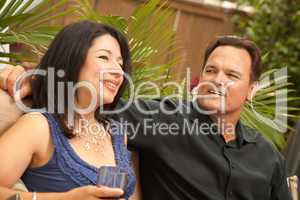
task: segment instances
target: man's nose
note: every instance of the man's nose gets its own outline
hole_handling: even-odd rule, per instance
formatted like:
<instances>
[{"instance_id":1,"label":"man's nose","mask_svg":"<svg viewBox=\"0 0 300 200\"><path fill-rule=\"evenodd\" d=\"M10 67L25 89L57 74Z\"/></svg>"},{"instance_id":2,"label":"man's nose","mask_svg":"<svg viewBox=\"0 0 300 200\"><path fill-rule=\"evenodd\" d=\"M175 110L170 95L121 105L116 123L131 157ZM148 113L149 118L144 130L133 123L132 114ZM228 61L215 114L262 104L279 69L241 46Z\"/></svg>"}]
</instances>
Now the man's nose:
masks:
<instances>
[{"instance_id":1,"label":"man's nose","mask_svg":"<svg viewBox=\"0 0 300 200\"><path fill-rule=\"evenodd\" d=\"M224 73L223 72L219 72L215 77L213 81L217 86L222 86L226 85L229 80L228 79Z\"/></svg>"}]
</instances>

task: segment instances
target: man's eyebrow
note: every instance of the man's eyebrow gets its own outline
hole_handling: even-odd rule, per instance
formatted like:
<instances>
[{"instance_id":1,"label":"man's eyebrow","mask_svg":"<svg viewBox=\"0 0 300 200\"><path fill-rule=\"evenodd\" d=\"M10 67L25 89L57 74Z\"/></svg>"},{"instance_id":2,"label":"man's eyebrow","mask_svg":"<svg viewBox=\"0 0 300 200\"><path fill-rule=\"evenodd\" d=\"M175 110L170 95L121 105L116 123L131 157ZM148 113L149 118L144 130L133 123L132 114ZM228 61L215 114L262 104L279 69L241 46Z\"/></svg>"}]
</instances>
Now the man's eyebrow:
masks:
<instances>
[{"instance_id":1,"label":"man's eyebrow","mask_svg":"<svg viewBox=\"0 0 300 200\"><path fill-rule=\"evenodd\" d=\"M216 68L214 64L209 63L205 65L204 68L204 69L207 68Z\"/></svg>"},{"instance_id":2,"label":"man's eyebrow","mask_svg":"<svg viewBox=\"0 0 300 200\"><path fill-rule=\"evenodd\" d=\"M237 75L241 76L242 74L238 71L231 69L229 69L228 72L237 74Z\"/></svg>"}]
</instances>

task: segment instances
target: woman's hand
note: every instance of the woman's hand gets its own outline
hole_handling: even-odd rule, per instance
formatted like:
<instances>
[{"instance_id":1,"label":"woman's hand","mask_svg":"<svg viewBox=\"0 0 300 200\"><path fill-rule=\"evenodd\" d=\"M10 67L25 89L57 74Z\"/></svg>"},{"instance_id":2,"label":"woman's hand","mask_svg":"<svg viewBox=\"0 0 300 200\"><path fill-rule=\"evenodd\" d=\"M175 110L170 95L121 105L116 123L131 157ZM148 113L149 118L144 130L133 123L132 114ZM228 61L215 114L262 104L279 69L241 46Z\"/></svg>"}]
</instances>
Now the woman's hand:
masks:
<instances>
[{"instance_id":1,"label":"woman's hand","mask_svg":"<svg viewBox=\"0 0 300 200\"><path fill-rule=\"evenodd\" d=\"M67 192L61 192L53 193L49 192L37 193L37 199L40 200L99 200L104 199L117 200L115 199L121 200L119 197L123 195L123 191L121 189L115 188L101 187L95 186L89 185L91 186L84 186L73 189ZM15 191L15 190L3 187L0 186L0 199L6 199L18 193L20 194L23 200L32 200L33 193L29 192L25 192Z\"/></svg>"},{"instance_id":2,"label":"woman's hand","mask_svg":"<svg viewBox=\"0 0 300 200\"><path fill-rule=\"evenodd\" d=\"M103 186L99 187L97 186L93 186L89 185L91 186L85 186L73 189L68 192L64 193L66 194L65 199L68 200L90 200L109 199L119 199L123 194L124 193L122 189L116 188L111 188Z\"/></svg>"}]
</instances>

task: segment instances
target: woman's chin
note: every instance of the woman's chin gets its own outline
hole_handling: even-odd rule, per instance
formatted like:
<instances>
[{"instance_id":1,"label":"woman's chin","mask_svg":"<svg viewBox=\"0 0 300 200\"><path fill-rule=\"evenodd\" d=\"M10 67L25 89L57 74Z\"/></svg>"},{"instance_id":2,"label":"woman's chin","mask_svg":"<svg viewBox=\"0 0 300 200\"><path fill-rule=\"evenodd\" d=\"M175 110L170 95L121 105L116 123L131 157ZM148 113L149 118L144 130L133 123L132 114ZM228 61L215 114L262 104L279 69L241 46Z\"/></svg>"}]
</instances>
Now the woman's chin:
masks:
<instances>
[{"instance_id":1,"label":"woman's chin","mask_svg":"<svg viewBox=\"0 0 300 200\"><path fill-rule=\"evenodd\" d=\"M113 102L115 98L115 96L106 96L102 99L103 103L101 104L105 104L104 105L113 103Z\"/></svg>"}]
</instances>

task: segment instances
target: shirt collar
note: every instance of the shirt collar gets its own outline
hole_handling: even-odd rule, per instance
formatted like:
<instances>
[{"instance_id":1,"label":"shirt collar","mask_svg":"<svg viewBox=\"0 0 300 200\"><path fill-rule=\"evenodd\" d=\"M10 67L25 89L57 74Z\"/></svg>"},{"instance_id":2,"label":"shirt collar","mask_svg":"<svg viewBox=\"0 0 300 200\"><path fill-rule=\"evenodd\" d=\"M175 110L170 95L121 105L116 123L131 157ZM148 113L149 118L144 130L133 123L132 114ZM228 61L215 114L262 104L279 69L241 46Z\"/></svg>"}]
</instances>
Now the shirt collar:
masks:
<instances>
[{"instance_id":1,"label":"shirt collar","mask_svg":"<svg viewBox=\"0 0 300 200\"><path fill-rule=\"evenodd\" d=\"M256 143L257 141L257 134L258 134L255 130L250 128L246 126L240 121L237 123L236 132L237 136L239 137L241 142L244 143L242 142L252 143Z\"/></svg>"},{"instance_id":2,"label":"shirt collar","mask_svg":"<svg viewBox=\"0 0 300 200\"><path fill-rule=\"evenodd\" d=\"M253 129L246 126L239 120L237 124L236 129L237 142L240 144L244 144L244 142L249 143L256 143L257 141L257 137L258 133ZM193 103L194 102L189 102L190 104L191 110L190 119L193 120L199 118L201 118L207 122L209 122L213 123L213 122L208 115L203 114L199 112Z\"/></svg>"}]
</instances>

